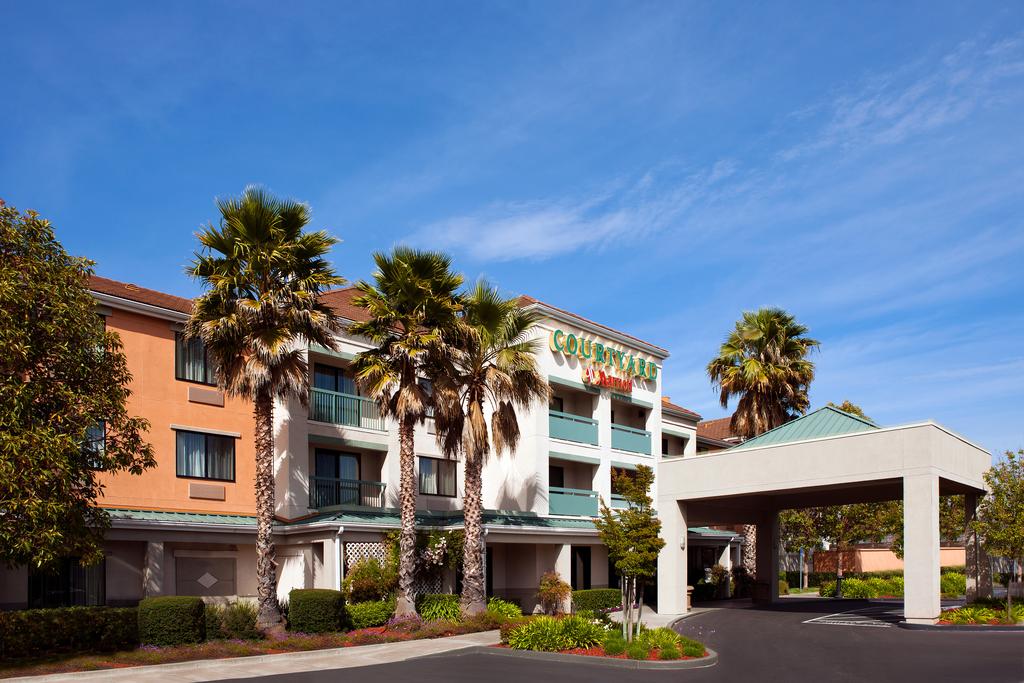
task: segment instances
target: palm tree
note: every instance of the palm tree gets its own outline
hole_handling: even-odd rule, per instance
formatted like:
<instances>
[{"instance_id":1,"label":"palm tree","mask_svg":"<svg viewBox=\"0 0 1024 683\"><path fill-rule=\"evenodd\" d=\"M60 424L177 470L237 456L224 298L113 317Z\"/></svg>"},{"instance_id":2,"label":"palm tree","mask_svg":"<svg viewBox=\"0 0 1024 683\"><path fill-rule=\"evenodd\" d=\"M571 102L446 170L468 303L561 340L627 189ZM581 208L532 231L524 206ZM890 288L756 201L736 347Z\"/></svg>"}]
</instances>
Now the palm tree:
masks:
<instances>
[{"instance_id":1,"label":"palm tree","mask_svg":"<svg viewBox=\"0 0 1024 683\"><path fill-rule=\"evenodd\" d=\"M448 456L464 453L464 479L463 504L465 534L461 610L466 617L486 610L485 580L482 559L482 467L492 443L496 452L515 451L520 435L516 409L527 409L535 402L548 400L549 386L545 377L538 369L535 356L537 344L531 333L538 320L534 312L521 309L516 299L503 299L495 288L481 281L466 298L460 324L451 330L445 354L440 355L432 373L436 407L435 416L438 439ZM489 428L485 403L492 409Z\"/></svg>"},{"instance_id":2,"label":"palm tree","mask_svg":"<svg viewBox=\"0 0 1024 683\"><path fill-rule=\"evenodd\" d=\"M819 342L806 336L807 328L797 322L793 316L780 308L763 308L753 312L745 312L721 347L718 356L708 364L707 371L713 384L720 392L720 404L726 409L730 398L740 397L730 423L731 431L738 436L751 438L781 425L806 411L809 405L808 390L814 375L814 365L807 357L811 350L819 346ZM754 525L743 525L742 532L744 537L742 565L753 575L755 569L756 541Z\"/></svg>"},{"instance_id":3,"label":"palm tree","mask_svg":"<svg viewBox=\"0 0 1024 683\"><path fill-rule=\"evenodd\" d=\"M820 345L818 341L804 336L808 329L797 322L792 315L779 308L762 308L755 312L745 312L721 347L718 356L707 365L707 373L720 393L721 407L726 408L731 398L740 397L730 423L733 434L750 438L781 425L807 410L809 403L807 392L814 375L814 363L807 359L808 352Z\"/></svg>"},{"instance_id":4,"label":"palm tree","mask_svg":"<svg viewBox=\"0 0 1024 683\"><path fill-rule=\"evenodd\" d=\"M400 487L399 496L401 521L398 595L396 602L396 616L414 615L413 586L415 567L415 523L416 501L414 437L414 426L424 421L431 403L429 392L420 381L432 356L443 353L444 333L454 325L460 305L457 291L463 281L462 276L451 272L451 258L441 253L396 247L390 255L375 253L374 258L377 268L373 276L375 285L361 280L356 286L361 293L352 302L369 312L370 320L351 325L350 333L368 338L376 348L360 353L354 361L355 376L362 388L377 402L383 414L397 420L399 427L400 466Z\"/></svg>"},{"instance_id":5,"label":"palm tree","mask_svg":"<svg viewBox=\"0 0 1024 683\"><path fill-rule=\"evenodd\" d=\"M217 225L209 224L197 235L202 246L187 272L202 281L208 290L195 301L191 317L186 326L187 336L201 339L217 368L218 383L228 393L254 402L255 432L257 532L258 626L264 629L277 627L283 622L276 596L275 552L271 534L275 508L273 401L295 395L305 404L308 399L308 370L304 352L309 343L335 348L333 330L340 322L332 310L318 300L324 289L344 283L324 257L337 240L323 231L303 233L310 217L308 205L275 198L261 188L249 186L240 197L216 201L222 217Z\"/></svg>"}]
</instances>

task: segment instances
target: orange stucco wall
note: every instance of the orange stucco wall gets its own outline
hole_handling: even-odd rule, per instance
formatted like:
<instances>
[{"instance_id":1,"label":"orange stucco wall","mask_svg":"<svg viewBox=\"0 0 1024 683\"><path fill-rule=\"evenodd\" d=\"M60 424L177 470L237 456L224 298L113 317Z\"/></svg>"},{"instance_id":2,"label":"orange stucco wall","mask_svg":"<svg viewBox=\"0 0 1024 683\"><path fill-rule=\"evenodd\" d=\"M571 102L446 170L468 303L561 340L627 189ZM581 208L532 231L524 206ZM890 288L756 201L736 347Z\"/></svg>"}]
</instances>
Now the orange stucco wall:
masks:
<instances>
[{"instance_id":1,"label":"orange stucco wall","mask_svg":"<svg viewBox=\"0 0 1024 683\"><path fill-rule=\"evenodd\" d=\"M106 319L108 329L120 334L129 368L133 377L129 407L131 414L147 419L151 425L146 439L153 445L157 465L137 477L126 473L102 476L105 490L101 505L111 507L253 514L255 510L253 435L253 416L247 402L227 396L223 407L188 401L188 387L213 388L174 379L174 334L171 321L115 309ZM181 478L176 475L176 436L171 424L242 434L235 442L235 482ZM224 501L189 498L189 482L225 486Z\"/></svg>"},{"instance_id":2,"label":"orange stucco wall","mask_svg":"<svg viewBox=\"0 0 1024 683\"><path fill-rule=\"evenodd\" d=\"M894 554L891 550L874 548L860 548L845 552L843 558L844 572L863 572L903 570L903 561ZM950 546L940 548L940 566L964 566L966 562L965 547ZM835 572L837 568L836 551L815 551L814 556L814 572Z\"/></svg>"}]
</instances>

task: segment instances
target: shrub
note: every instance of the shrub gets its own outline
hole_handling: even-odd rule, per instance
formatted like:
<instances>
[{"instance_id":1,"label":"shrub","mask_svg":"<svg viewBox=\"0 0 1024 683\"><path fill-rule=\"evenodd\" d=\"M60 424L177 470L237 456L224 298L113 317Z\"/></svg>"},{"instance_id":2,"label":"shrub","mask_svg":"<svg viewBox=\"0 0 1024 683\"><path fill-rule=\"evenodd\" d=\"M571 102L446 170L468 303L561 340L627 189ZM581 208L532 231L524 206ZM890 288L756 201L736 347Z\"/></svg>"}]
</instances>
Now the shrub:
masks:
<instances>
[{"instance_id":1,"label":"shrub","mask_svg":"<svg viewBox=\"0 0 1024 683\"><path fill-rule=\"evenodd\" d=\"M306 633L318 633L333 632L341 630L349 625L346 614L344 597L340 591L328 589L292 589L289 594L289 613L288 630Z\"/></svg>"},{"instance_id":2,"label":"shrub","mask_svg":"<svg viewBox=\"0 0 1024 683\"><path fill-rule=\"evenodd\" d=\"M544 573L540 580L537 596L547 613L554 614L562 612L565 601L569 598L572 592L571 586L563 580L557 572L552 571Z\"/></svg>"},{"instance_id":3,"label":"shrub","mask_svg":"<svg viewBox=\"0 0 1024 683\"><path fill-rule=\"evenodd\" d=\"M508 640L509 647L513 649L540 651L557 651L567 649L569 646L564 636L560 621L552 617L542 616L528 621L511 631Z\"/></svg>"},{"instance_id":4,"label":"shrub","mask_svg":"<svg viewBox=\"0 0 1024 683\"><path fill-rule=\"evenodd\" d=\"M600 624L579 616L567 616L560 620L563 636L569 648L590 648L602 644L605 630Z\"/></svg>"},{"instance_id":5,"label":"shrub","mask_svg":"<svg viewBox=\"0 0 1024 683\"><path fill-rule=\"evenodd\" d=\"M704 645L696 641L687 641L683 647L682 654L687 657L692 657L696 658L705 656L706 652Z\"/></svg>"},{"instance_id":6,"label":"shrub","mask_svg":"<svg viewBox=\"0 0 1024 683\"><path fill-rule=\"evenodd\" d=\"M530 618L521 618L507 621L499 627L500 637L501 644L508 644L511 632L528 622Z\"/></svg>"},{"instance_id":7,"label":"shrub","mask_svg":"<svg viewBox=\"0 0 1024 683\"><path fill-rule=\"evenodd\" d=\"M390 561L384 564L372 557L359 560L347 572L343 583L343 587L347 600L351 603L356 603L372 601L380 601L389 599L397 588L398 578L397 570Z\"/></svg>"},{"instance_id":8,"label":"shrub","mask_svg":"<svg viewBox=\"0 0 1024 683\"><path fill-rule=\"evenodd\" d=\"M523 616L522 611L518 605L512 602L495 597L491 597L488 601L487 606L487 612L499 615L507 619L516 619Z\"/></svg>"},{"instance_id":9,"label":"shrub","mask_svg":"<svg viewBox=\"0 0 1024 683\"><path fill-rule=\"evenodd\" d=\"M778 583L778 591L780 595L787 595L789 592L789 585L787 581L780 579Z\"/></svg>"},{"instance_id":10,"label":"shrub","mask_svg":"<svg viewBox=\"0 0 1024 683\"><path fill-rule=\"evenodd\" d=\"M571 599L573 608L576 612L587 610L591 610L596 612L600 610L609 610L621 606L622 596L621 592L617 589L605 588L607 589L589 589L572 591Z\"/></svg>"},{"instance_id":11,"label":"shrub","mask_svg":"<svg viewBox=\"0 0 1024 683\"><path fill-rule=\"evenodd\" d=\"M941 592L943 596L950 597L954 597L961 596L966 594L966 575L956 572L943 573L940 578Z\"/></svg>"},{"instance_id":12,"label":"shrub","mask_svg":"<svg viewBox=\"0 0 1024 683\"><path fill-rule=\"evenodd\" d=\"M66 608L0 611L0 661L55 654L106 652L132 649L139 643L137 610L133 608L84 607Z\"/></svg>"},{"instance_id":13,"label":"shrub","mask_svg":"<svg viewBox=\"0 0 1024 683\"><path fill-rule=\"evenodd\" d=\"M211 604L205 605L206 640L225 638L252 640L263 638L257 626L257 608L250 602L237 602L226 606Z\"/></svg>"},{"instance_id":14,"label":"shrub","mask_svg":"<svg viewBox=\"0 0 1024 683\"><path fill-rule=\"evenodd\" d=\"M606 633L603 644L604 651L610 655L619 655L626 651L626 642L621 632L617 630L613 630Z\"/></svg>"},{"instance_id":15,"label":"shrub","mask_svg":"<svg viewBox=\"0 0 1024 683\"><path fill-rule=\"evenodd\" d=\"M379 601L368 601L351 604L347 606L347 611L353 629L360 629L384 625L393 617L396 603L392 600L381 600Z\"/></svg>"},{"instance_id":16,"label":"shrub","mask_svg":"<svg viewBox=\"0 0 1024 683\"><path fill-rule=\"evenodd\" d=\"M385 623L387 630L394 631L401 633L412 633L418 631L423 627L424 623L420 616L415 614L401 617L393 616Z\"/></svg>"},{"instance_id":17,"label":"shrub","mask_svg":"<svg viewBox=\"0 0 1024 683\"><path fill-rule=\"evenodd\" d=\"M871 587L866 581L855 578L848 579L844 578L842 582L842 595L844 598L859 599L865 599L873 597Z\"/></svg>"},{"instance_id":18,"label":"shrub","mask_svg":"<svg viewBox=\"0 0 1024 683\"><path fill-rule=\"evenodd\" d=\"M662 649L668 647L676 647L680 641L680 636L675 632L669 628L663 627L644 630L639 634L638 639L642 642L650 649Z\"/></svg>"},{"instance_id":19,"label":"shrub","mask_svg":"<svg viewBox=\"0 0 1024 683\"><path fill-rule=\"evenodd\" d=\"M144 644L163 646L170 646L203 642L205 638L205 604L201 598L192 596L164 596L143 599L138 606L138 619L139 639Z\"/></svg>"},{"instance_id":20,"label":"shrub","mask_svg":"<svg viewBox=\"0 0 1024 683\"><path fill-rule=\"evenodd\" d=\"M1024 622L1024 605L1014 603L1008 611L1005 606L1000 610L997 611L995 617L1004 623L1017 623Z\"/></svg>"},{"instance_id":21,"label":"shrub","mask_svg":"<svg viewBox=\"0 0 1024 683\"><path fill-rule=\"evenodd\" d=\"M417 600L417 611L425 621L445 621L458 622L461 618L461 612L459 602L459 596L451 594L427 594L420 596Z\"/></svg>"},{"instance_id":22,"label":"shrub","mask_svg":"<svg viewBox=\"0 0 1024 683\"><path fill-rule=\"evenodd\" d=\"M940 619L957 625L968 624L986 624L997 618L996 612L992 609L987 607L974 605L967 606L945 612L940 615Z\"/></svg>"},{"instance_id":23,"label":"shrub","mask_svg":"<svg viewBox=\"0 0 1024 683\"><path fill-rule=\"evenodd\" d=\"M835 581L828 581L820 584L819 589L819 595L822 597L828 597L833 598L836 594L836 585Z\"/></svg>"},{"instance_id":24,"label":"shrub","mask_svg":"<svg viewBox=\"0 0 1024 683\"><path fill-rule=\"evenodd\" d=\"M636 660L647 660L650 654L650 649L643 643L639 640L634 640L628 644L625 651L628 658Z\"/></svg>"},{"instance_id":25,"label":"shrub","mask_svg":"<svg viewBox=\"0 0 1024 683\"><path fill-rule=\"evenodd\" d=\"M670 647L663 648L659 650L659 659L664 660L678 660L681 656L680 651L674 646L668 646Z\"/></svg>"}]
</instances>

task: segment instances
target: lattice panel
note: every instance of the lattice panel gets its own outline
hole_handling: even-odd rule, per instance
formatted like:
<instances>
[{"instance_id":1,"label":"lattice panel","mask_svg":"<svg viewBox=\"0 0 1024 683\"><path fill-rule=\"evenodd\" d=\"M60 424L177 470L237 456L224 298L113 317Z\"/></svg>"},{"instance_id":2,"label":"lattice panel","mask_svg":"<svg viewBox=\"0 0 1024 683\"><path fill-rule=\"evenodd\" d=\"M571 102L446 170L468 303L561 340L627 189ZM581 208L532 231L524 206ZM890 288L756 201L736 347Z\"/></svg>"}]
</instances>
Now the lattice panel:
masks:
<instances>
[{"instance_id":1,"label":"lattice panel","mask_svg":"<svg viewBox=\"0 0 1024 683\"><path fill-rule=\"evenodd\" d=\"M383 543L377 542L345 542L345 567L347 571L359 561L370 558L376 558L379 562L384 563L386 559L386 549Z\"/></svg>"}]
</instances>

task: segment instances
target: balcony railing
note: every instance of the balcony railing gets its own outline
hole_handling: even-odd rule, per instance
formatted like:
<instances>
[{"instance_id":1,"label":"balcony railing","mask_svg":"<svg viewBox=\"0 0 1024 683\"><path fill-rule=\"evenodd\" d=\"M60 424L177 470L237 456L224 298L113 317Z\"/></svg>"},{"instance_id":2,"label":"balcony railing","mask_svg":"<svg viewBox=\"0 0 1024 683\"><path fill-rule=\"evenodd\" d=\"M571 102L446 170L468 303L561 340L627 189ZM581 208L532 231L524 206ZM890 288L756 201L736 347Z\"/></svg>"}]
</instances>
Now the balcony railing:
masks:
<instances>
[{"instance_id":1,"label":"balcony railing","mask_svg":"<svg viewBox=\"0 0 1024 683\"><path fill-rule=\"evenodd\" d=\"M310 480L310 507L317 509L336 506L363 507L380 509L384 507L384 496L385 486L384 482L333 478L313 476Z\"/></svg>"},{"instance_id":2,"label":"balcony railing","mask_svg":"<svg viewBox=\"0 0 1024 683\"><path fill-rule=\"evenodd\" d=\"M310 420L340 425L352 426L381 431L385 431L385 425L377 405L374 401L359 396L317 388L312 388L311 393L309 415Z\"/></svg>"},{"instance_id":3,"label":"balcony railing","mask_svg":"<svg viewBox=\"0 0 1024 683\"><path fill-rule=\"evenodd\" d=\"M638 453L646 455L651 455L651 432L622 425L612 424L612 448L614 449Z\"/></svg>"},{"instance_id":4,"label":"balcony railing","mask_svg":"<svg viewBox=\"0 0 1024 683\"><path fill-rule=\"evenodd\" d=\"M585 490L550 486L549 491L549 514L584 516L598 516L598 492L591 490Z\"/></svg>"},{"instance_id":5,"label":"balcony railing","mask_svg":"<svg viewBox=\"0 0 1024 683\"><path fill-rule=\"evenodd\" d=\"M629 507L628 501L621 494L611 493L610 496L610 508L615 509L625 509Z\"/></svg>"},{"instance_id":6,"label":"balcony railing","mask_svg":"<svg viewBox=\"0 0 1024 683\"><path fill-rule=\"evenodd\" d=\"M553 410L549 410L549 433L552 438L557 438L596 446L598 442L598 422L594 419Z\"/></svg>"}]
</instances>

